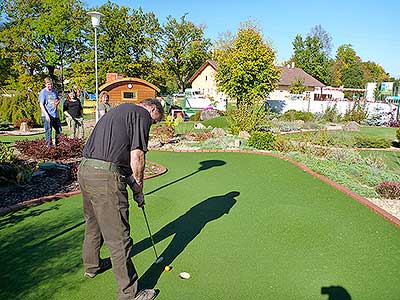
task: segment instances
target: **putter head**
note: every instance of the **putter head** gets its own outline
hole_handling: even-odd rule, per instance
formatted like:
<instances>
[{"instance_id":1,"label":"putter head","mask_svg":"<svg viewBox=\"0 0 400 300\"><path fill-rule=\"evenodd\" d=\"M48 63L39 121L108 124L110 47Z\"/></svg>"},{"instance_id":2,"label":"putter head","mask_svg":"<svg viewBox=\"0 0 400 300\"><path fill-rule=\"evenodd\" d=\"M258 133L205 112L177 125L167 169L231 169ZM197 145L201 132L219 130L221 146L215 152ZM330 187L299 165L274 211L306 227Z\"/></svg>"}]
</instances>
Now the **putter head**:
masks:
<instances>
[{"instance_id":1,"label":"putter head","mask_svg":"<svg viewBox=\"0 0 400 300\"><path fill-rule=\"evenodd\" d=\"M161 256L159 256L155 261L156 264L158 264L163 261L163 257Z\"/></svg>"}]
</instances>

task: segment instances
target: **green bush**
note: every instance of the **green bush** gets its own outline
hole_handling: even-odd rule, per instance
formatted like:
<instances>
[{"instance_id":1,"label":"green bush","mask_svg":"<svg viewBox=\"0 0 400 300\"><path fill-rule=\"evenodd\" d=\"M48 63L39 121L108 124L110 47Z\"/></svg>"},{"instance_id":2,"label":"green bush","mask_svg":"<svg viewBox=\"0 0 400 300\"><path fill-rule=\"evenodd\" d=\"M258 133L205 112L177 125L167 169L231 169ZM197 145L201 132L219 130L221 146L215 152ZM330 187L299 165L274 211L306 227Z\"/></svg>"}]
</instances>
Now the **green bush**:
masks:
<instances>
[{"instance_id":1,"label":"green bush","mask_svg":"<svg viewBox=\"0 0 400 300\"><path fill-rule=\"evenodd\" d=\"M337 104L336 103L332 106L328 106L325 111L322 117L323 120L329 122L336 122L340 121L341 117L341 116L338 112L337 108Z\"/></svg>"},{"instance_id":2,"label":"green bush","mask_svg":"<svg viewBox=\"0 0 400 300\"><path fill-rule=\"evenodd\" d=\"M396 131L395 135L398 142L400 142L400 129L399 127Z\"/></svg>"},{"instance_id":3,"label":"green bush","mask_svg":"<svg viewBox=\"0 0 400 300\"><path fill-rule=\"evenodd\" d=\"M368 118L368 110L366 104L367 103L360 103L359 101L355 101L357 102L354 102L353 106L348 108L345 113L343 117L343 121L349 122L350 121L354 121L358 123L360 123Z\"/></svg>"},{"instance_id":4,"label":"green bush","mask_svg":"<svg viewBox=\"0 0 400 300\"><path fill-rule=\"evenodd\" d=\"M19 92L11 97L1 96L0 99L0 115L2 119L10 122L16 124L18 120L23 119L28 119L32 120L35 126L41 124L41 113L39 105L38 98L37 94L33 92Z\"/></svg>"},{"instance_id":5,"label":"green bush","mask_svg":"<svg viewBox=\"0 0 400 300\"><path fill-rule=\"evenodd\" d=\"M0 163L7 162L9 162L13 160L14 149L12 146L2 143L0 143Z\"/></svg>"},{"instance_id":6,"label":"green bush","mask_svg":"<svg viewBox=\"0 0 400 300\"><path fill-rule=\"evenodd\" d=\"M250 133L262 124L263 124L268 114L264 110L264 108L259 106L260 105L243 103L239 108L232 110L228 112L228 122L230 131L234 134L238 134L241 131L246 131Z\"/></svg>"},{"instance_id":7,"label":"green bush","mask_svg":"<svg viewBox=\"0 0 400 300\"><path fill-rule=\"evenodd\" d=\"M190 117L190 120L193 121L200 121L201 110L198 111Z\"/></svg>"},{"instance_id":8,"label":"green bush","mask_svg":"<svg viewBox=\"0 0 400 300\"><path fill-rule=\"evenodd\" d=\"M253 131L249 139L248 144L251 147L255 147L253 148L264 150L271 150L275 149L275 145L276 137L274 133L269 132Z\"/></svg>"},{"instance_id":9,"label":"green bush","mask_svg":"<svg viewBox=\"0 0 400 300\"><path fill-rule=\"evenodd\" d=\"M282 115L282 119L285 120L289 121L302 120L305 122L310 121L314 118L313 114L310 112L297 111L292 109L287 111Z\"/></svg>"},{"instance_id":10,"label":"green bush","mask_svg":"<svg viewBox=\"0 0 400 300\"><path fill-rule=\"evenodd\" d=\"M8 162L4 163L0 163L0 186L5 186L23 183L29 182L32 178L33 170L29 165L20 165Z\"/></svg>"},{"instance_id":11,"label":"green bush","mask_svg":"<svg viewBox=\"0 0 400 300\"><path fill-rule=\"evenodd\" d=\"M224 129L228 128L228 122L227 117L223 116L221 116L219 117L213 118L202 122L203 125L207 127L210 126L216 128L224 128Z\"/></svg>"},{"instance_id":12,"label":"green bush","mask_svg":"<svg viewBox=\"0 0 400 300\"><path fill-rule=\"evenodd\" d=\"M391 145L391 141L387 140L384 138L375 136L361 135L356 135L354 138L354 147L359 148L389 148Z\"/></svg>"}]
</instances>

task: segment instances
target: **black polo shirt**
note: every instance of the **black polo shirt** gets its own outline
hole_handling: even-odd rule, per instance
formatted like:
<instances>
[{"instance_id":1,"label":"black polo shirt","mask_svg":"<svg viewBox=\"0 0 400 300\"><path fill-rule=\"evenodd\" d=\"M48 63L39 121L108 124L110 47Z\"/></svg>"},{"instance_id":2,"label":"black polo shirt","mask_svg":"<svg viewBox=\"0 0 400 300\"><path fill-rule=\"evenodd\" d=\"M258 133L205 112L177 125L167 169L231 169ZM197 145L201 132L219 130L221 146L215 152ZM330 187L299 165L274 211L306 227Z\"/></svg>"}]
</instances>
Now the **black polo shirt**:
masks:
<instances>
[{"instance_id":1,"label":"black polo shirt","mask_svg":"<svg viewBox=\"0 0 400 300\"><path fill-rule=\"evenodd\" d=\"M146 152L149 136L150 127L153 121L149 112L143 107L130 103L123 103L110 111L101 118L96 125L85 146L83 152L83 157L97 159L115 163L126 170L126 167L131 174L130 161L130 151L136 149L140 149Z\"/></svg>"}]
</instances>

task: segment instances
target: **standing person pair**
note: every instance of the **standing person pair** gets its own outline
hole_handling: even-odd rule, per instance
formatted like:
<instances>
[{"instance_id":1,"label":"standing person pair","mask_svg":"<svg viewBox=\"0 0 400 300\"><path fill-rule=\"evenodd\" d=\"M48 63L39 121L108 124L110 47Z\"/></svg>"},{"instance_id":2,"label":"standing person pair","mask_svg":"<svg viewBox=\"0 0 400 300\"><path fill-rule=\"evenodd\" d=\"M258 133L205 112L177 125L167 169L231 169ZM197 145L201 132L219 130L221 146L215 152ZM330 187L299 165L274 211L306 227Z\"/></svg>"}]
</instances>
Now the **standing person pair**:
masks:
<instances>
[{"instance_id":1,"label":"standing person pair","mask_svg":"<svg viewBox=\"0 0 400 300\"><path fill-rule=\"evenodd\" d=\"M44 124L45 135L47 147L50 148L52 145L57 146L60 133L61 135L61 123L59 117L58 106L60 102L58 93L53 87L53 81L49 78L45 78L45 88L40 92L39 97L39 103L41 111L43 124ZM55 138L53 144L52 135L52 129L56 130L55 131Z\"/></svg>"},{"instance_id":2,"label":"standing person pair","mask_svg":"<svg viewBox=\"0 0 400 300\"><path fill-rule=\"evenodd\" d=\"M84 125L83 112L83 108L79 100L75 91L71 90L68 94L63 106L63 111L66 116L70 131L70 137L75 138L84 138Z\"/></svg>"},{"instance_id":3,"label":"standing person pair","mask_svg":"<svg viewBox=\"0 0 400 300\"><path fill-rule=\"evenodd\" d=\"M83 207L86 226L83 247L83 259L86 277L92 278L111 267L111 263L118 286L118 300L153 300L157 293L152 289L141 290L138 284L138 276L131 258L131 253L133 244L130 236L129 209L127 186L132 189L135 201L140 208L144 208L143 182L144 178L145 158L151 125L161 120L164 113L162 105L157 99L150 98L142 101L138 104L124 103L111 110L101 117L95 126L83 150L83 159L78 170L78 179L83 198ZM110 251L111 260L100 259L100 249L105 242Z\"/></svg>"}]
</instances>

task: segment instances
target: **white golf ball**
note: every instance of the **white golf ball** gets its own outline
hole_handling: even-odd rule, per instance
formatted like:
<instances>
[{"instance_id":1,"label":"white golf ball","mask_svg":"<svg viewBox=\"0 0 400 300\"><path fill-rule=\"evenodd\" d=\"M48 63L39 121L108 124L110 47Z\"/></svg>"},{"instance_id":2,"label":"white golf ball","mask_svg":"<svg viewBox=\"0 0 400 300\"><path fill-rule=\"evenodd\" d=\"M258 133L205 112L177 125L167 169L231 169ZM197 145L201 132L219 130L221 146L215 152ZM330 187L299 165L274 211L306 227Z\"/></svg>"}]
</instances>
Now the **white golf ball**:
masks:
<instances>
[{"instance_id":1,"label":"white golf ball","mask_svg":"<svg viewBox=\"0 0 400 300\"><path fill-rule=\"evenodd\" d=\"M189 279L190 278L190 274L186 272L182 272L179 274L180 278L185 279Z\"/></svg>"}]
</instances>

